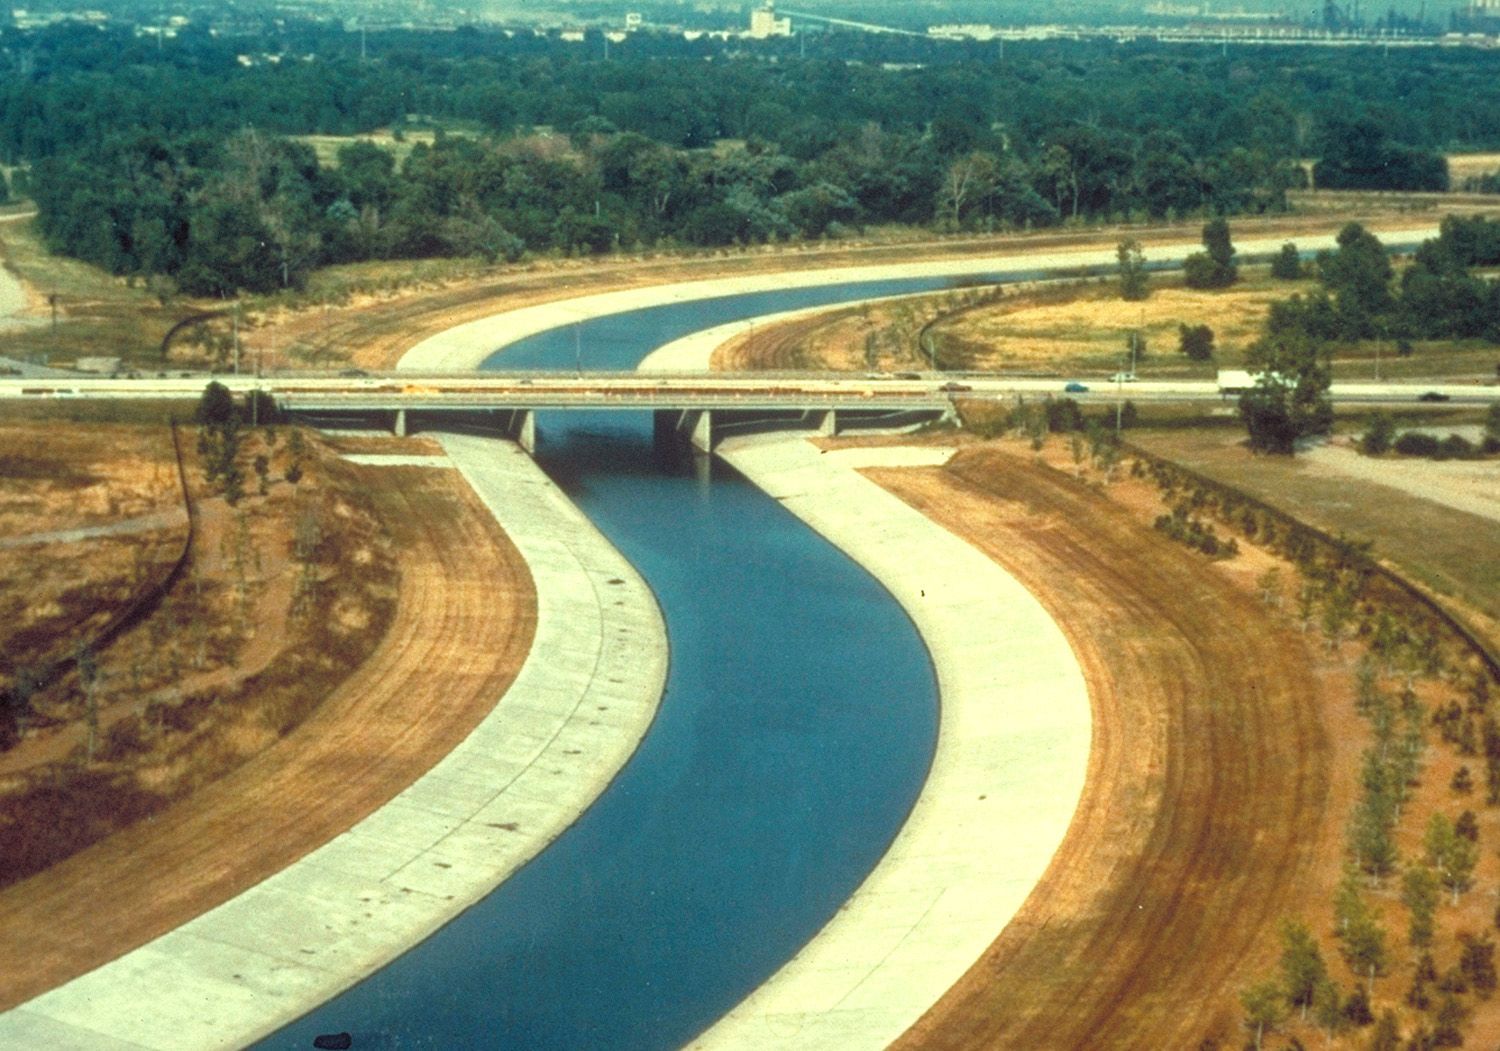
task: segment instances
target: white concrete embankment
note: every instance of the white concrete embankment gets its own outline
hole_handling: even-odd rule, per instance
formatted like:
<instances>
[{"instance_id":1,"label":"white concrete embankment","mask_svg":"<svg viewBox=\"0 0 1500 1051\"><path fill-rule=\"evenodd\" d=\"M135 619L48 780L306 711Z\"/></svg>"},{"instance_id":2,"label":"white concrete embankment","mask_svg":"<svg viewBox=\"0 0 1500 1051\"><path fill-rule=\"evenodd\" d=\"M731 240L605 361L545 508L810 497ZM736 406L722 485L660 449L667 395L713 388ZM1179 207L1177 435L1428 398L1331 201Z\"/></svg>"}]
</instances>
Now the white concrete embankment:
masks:
<instances>
[{"instance_id":1,"label":"white concrete embankment","mask_svg":"<svg viewBox=\"0 0 1500 1051\"><path fill-rule=\"evenodd\" d=\"M508 442L445 435L444 448L523 554L531 570L538 599L538 625L532 649L514 685L463 743L412 786L351 830L240 896L120 959L0 1016L0 1047L87 1051L236 1048L287 1023L373 972L484 896L576 820L631 756L656 714L668 666L665 628L653 597L640 576L523 452Z\"/></svg>"},{"instance_id":2,"label":"white concrete embankment","mask_svg":"<svg viewBox=\"0 0 1500 1051\"><path fill-rule=\"evenodd\" d=\"M971 966L1015 914L1042 875L1066 832L1083 788L1091 738L1091 718L1085 681L1066 639L1038 601L992 560L845 465L797 437L765 435L727 439L719 448L723 458L870 571L908 611L931 654L939 683L941 718L934 764L911 815L877 867L827 926L787 965L690 1046L697 1049L876 1049L885 1047L921 1017Z\"/></svg>"},{"instance_id":3,"label":"white concrete embankment","mask_svg":"<svg viewBox=\"0 0 1500 1051\"><path fill-rule=\"evenodd\" d=\"M399 365L401 369L473 370L500 347L547 330L609 314L676 303L757 292L920 277L957 277L1011 270L1098 268L1118 265L1114 247L1103 249L1040 252L1020 250L1001 254L918 262L770 273L668 284L597 294L515 310L452 328L418 343L403 356ZM1246 239L1235 243L1240 256L1270 254L1292 239L1302 251L1334 247L1334 236ZM1149 245L1145 253L1150 261L1179 260L1203 247L1197 241ZM1389 244L1415 243L1437 235L1436 225L1379 231L1380 239Z\"/></svg>"},{"instance_id":4,"label":"white concrete embankment","mask_svg":"<svg viewBox=\"0 0 1500 1051\"><path fill-rule=\"evenodd\" d=\"M1039 602L991 559L855 471L861 465L928 465L946 463L952 449L876 448L824 453L799 437L780 434L726 439L718 454L871 572L907 610L932 655L942 707L934 763L912 813L881 862L829 924L782 969L689 1046L695 1049L874 1051L885 1047L919 1019L978 960L1030 894L1065 836L1084 784L1092 731L1086 683L1066 638ZM691 371L707 368L716 347L739 330L732 324L695 333L657 350L642 366Z\"/></svg>"}]
</instances>

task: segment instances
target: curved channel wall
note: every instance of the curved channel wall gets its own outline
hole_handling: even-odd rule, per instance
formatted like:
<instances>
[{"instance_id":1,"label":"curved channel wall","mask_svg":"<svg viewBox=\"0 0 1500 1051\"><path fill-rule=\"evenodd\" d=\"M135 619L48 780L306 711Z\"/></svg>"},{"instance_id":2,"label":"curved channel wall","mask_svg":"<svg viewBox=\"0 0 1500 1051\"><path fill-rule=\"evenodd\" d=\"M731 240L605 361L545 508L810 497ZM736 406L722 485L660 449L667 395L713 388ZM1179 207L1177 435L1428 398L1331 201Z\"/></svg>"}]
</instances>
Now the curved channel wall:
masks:
<instances>
[{"instance_id":1,"label":"curved channel wall","mask_svg":"<svg viewBox=\"0 0 1500 1051\"><path fill-rule=\"evenodd\" d=\"M593 801L630 757L655 716L666 672L667 645L661 616L645 582L533 462L509 442L445 435L444 448L527 560L537 592L538 618L533 647L517 678L495 709L455 750L400 795L342 835L252 889L133 952L0 1016L0 1046L65 1051L238 1048L294 1019L380 968L477 901L544 849Z\"/></svg>"}]
</instances>

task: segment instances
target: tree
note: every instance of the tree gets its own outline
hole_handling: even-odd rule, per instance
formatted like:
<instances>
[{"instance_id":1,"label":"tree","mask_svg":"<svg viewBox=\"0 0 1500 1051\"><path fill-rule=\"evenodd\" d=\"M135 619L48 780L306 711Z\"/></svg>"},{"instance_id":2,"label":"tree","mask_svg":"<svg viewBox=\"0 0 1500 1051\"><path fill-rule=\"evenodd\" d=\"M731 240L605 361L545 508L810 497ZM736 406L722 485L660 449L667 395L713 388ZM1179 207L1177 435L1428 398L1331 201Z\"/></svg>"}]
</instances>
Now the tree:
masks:
<instances>
[{"instance_id":1,"label":"tree","mask_svg":"<svg viewBox=\"0 0 1500 1051\"><path fill-rule=\"evenodd\" d=\"M1458 1047L1463 1045L1462 1027L1466 1012L1452 992L1445 994L1439 1006L1435 1019L1431 1047Z\"/></svg>"},{"instance_id":2,"label":"tree","mask_svg":"<svg viewBox=\"0 0 1500 1051\"><path fill-rule=\"evenodd\" d=\"M949 165L940 188L938 210L946 215L952 229L959 229L964 215L973 202L989 195L997 184L999 173L998 160L991 154L976 150L957 159Z\"/></svg>"},{"instance_id":3,"label":"tree","mask_svg":"<svg viewBox=\"0 0 1500 1051\"><path fill-rule=\"evenodd\" d=\"M216 381L211 381L205 388L197 407L195 415L196 422L203 426L221 426L236 420L237 412L232 395L226 386Z\"/></svg>"},{"instance_id":4,"label":"tree","mask_svg":"<svg viewBox=\"0 0 1500 1051\"><path fill-rule=\"evenodd\" d=\"M1487 938L1466 933L1459 935L1462 947L1459 965L1470 986L1481 998L1488 999L1497 987L1494 942Z\"/></svg>"},{"instance_id":5,"label":"tree","mask_svg":"<svg viewBox=\"0 0 1500 1051\"><path fill-rule=\"evenodd\" d=\"M1375 318L1393 308L1394 300L1390 287L1393 271L1384 247L1378 239L1358 223L1348 223L1337 236L1337 248L1332 252L1320 253L1318 261L1320 281L1333 297L1335 320L1340 337L1351 340L1371 337L1377 333Z\"/></svg>"},{"instance_id":6,"label":"tree","mask_svg":"<svg viewBox=\"0 0 1500 1051\"><path fill-rule=\"evenodd\" d=\"M1281 983L1280 987L1288 1004L1301 1009L1301 1016L1305 1020L1309 1010L1313 1006L1319 988L1328 978L1327 971L1316 941L1304 923L1289 920L1282 927Z\"/></svg>"},{"instance_id":7,"label":"tree","mask_svg":"<svg viewBox=\"0 0 1500 1051\"><path fill-rule=\"evenodd\" d=\"M1295 244L1287 241L1273 260L1271 266L1271 275L1280 280L1300 280L1303 276L1303 269L1299 252Z\"/></svg>"},{"instance_id":8,"label":"tree","mask_svg":"<svg viewBox=\"0 0 1500 1051\"><path fill-rule=\"evenodd\" d=\"M1196 362L1206 362L1212 360L1214 352L1214 332L1209 326L1200 324L1191 326L1184 324L1179 324L1179 349L1189 359Z\"/></svg>"},{"instance_id":9,"label":"tree","mask_svg":"<svg viewBox=\"0 0 1500 1051\"><path fill-rule=\"evenodd\" d=\"M263 496L268 493L270 484L269 473L270 460L266 454L259 454L254 458L253 468L258 479L259 493Z\"/></svg>"},{"instance_id":10,"label":"tree","mask_svg":"<svg viewBox=\"0 0 1500 1051\"><path fill-rule=\"evenodd\" d=\"M1393 1010L1388 1009L1382 1013L1368 1045L1369 1051L1399 1051L1401 1036L1398 1020Z\"/></svg>"},{"instance_id":11,"label":"tree","mask_svg":"<svg viewBox=\"0 0 1500 1051\"><path fill-rule=\"evenodd\" d=\"M1374 978L1385 972L1388 962L1384 930L1373 914L1366 908L1343 933L1343 954L1351 969L1357 974L1365 976L1367 985L1362 991L1368 996L1372 994Z\"/></svg>"},{"instance_id":12,"label":"tree","mask_svg":"<svg viewBox=\"0 0 1500 1051\"><path fill-rule=\"evenodd\" d=\"M1319 189L1337 189L1445 191L1450 187L1447 161L1441 154L1394 144L1389 139L1385 127L1368 116L1352 119L1336 118L1329 121L1323 131L1321 156L1314 168L1314 180Z\"/></svg>"},{"instance_id":13,"label":"tree","mask_svg":"<svg viewBox=\"0 0 1500 1051\"><path fill-rule=\"evenodd\" d=\"M1439 896L1439 885L1436 875L1426 865L1418 864L1407 868L1402 879L1402 902L1410 911L1409 943L1416 948L1425 948L1431 944L1434 930L1434 918Z\"/></svg>"},{"instance_id":14,"label":"tree","mask_svg":"<svg viewBox=\"0 0 1500 1051\"><path fill-rule=\"evenodd\" d=\"M1361 449L1366 455L1377 456L1389 450L1395 435L1395 422L1387 412L1377 412L1372 416L1368 427L1361 439Z\"/></svg>"},{"instance_id":15,"label":"tree","mask_svg":"<svg viewBox=\"0 0 1500 1051\"><path fill-rule=\"evenodd\" d=\"M1312 1009L1313 1018L1316 1024L1325 1031L1330 1041L1348 1025L1342 1010L1343 999L1338 985L1332 978L1325 975L1318 983L1314 991Z\"/></svg>"},{"instance_id":16,"label":"tree","mask_svg":"<svg viewBox=\"0 0 1500 1051\"><path fill-rule=\"evenodd\" d=\"M1149 297L1149 275L1142 247L1138 240L1131 238L1120 242L1117 248L1117 257L1119 269L1120 296L1127 301L1140 301Z\"/></svg>"},{"instance_id":17,"label":"tree","mask_svg":"<svg viewBox=\"0 0 1500 1051\"><path fill-rule=\"evenodd\" d=\"M1424 836L1425 861L1435 870L1443 886L1449 890L1456 906L1460 894L1469 887L1473 870L1478 860L1477 845L1460 836L1447 816L1439 812L1432 815Z\"/></svg>"},{"instance_id":18,"label":"tree","mask_svg":"<svg viewBox=\"0 0 1500 1051\"><path fill-rule=\"evenodd\" d=\"M1282 991L1274 979L1265 979L1241 991L1240 997L1245 1013L1245 1026L1254 1033L1254 1046L1259 1051L1265 1034L1275 1029L1286 1016L1287 1004Z\"/></svg>"},{"instance_id":19,"label":"tree","mask_svg":"<svg viewBox=\"0 0 1500 1051\"><path fill-rule=\"evenodd\" d=\"M1378 881L1394 869L1397 859L1394 831L1397 793L1387 766L1375 752L1368 752L1366 760L1366 780L1365 791L1356 807L1350 823L1349 840L1351 850L1360 868ZM1369 784L1371 771L1380 779L1378 784Z\"/></svg>"},{"instance_id":20,"label":"tree","mask_svg":"<svg viewBox=\"0 0 1500 1051\"><path fill-rule=\"evenodd\" d=\"M1325 433L1331 428L1333 416L1328 394L1331 378L1329 369L1320 362L1316 347L1304 336L1284 332L1277 335L1266 335L1251 348L1249 363L1258 374L1256 385L1240 397L1239 408L1249 434L1251 448L1259 451L1289 455L1295 452L1296 443L1304 437Z\"/></svg>"},{"instance_id":21,"label":"tree","mask_svg":"<svg viewBox=\"0 0 1500 1051\"><path fill-rule=\"evenodd\" d=\"M1185 282L1190 288L1207 289L1228 287L1238 280L1237 266L1233 261L1236 253L1233 247L1227 222L1221 218L1215 218L1203 227L1202 236L1205 252L1191 254L1185 262Z\"/></svg>"}]
</instances>

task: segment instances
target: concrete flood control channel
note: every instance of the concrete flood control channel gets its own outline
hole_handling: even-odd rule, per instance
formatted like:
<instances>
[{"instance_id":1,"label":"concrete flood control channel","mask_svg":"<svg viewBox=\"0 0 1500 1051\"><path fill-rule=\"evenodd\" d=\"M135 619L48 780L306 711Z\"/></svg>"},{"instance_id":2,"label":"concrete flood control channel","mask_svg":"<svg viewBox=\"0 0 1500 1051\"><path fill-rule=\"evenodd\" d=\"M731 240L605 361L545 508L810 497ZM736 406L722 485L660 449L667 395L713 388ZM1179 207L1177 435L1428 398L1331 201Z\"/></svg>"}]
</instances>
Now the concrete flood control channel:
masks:
<instances>
[{"instance_id":1,"label":"concrete flood control channel","mask_svg":"<svg viewBox=\"0 0 1500 1051\"><path fill-rule=\"evenodd\" d=\"M795 850L836 851L862 846L867 849L850 851L856 862L844 872L841 883L785 867L771 873L770 881L789 885L791 903L801 910L795 925L786 912L770 910L766 901L754 901L732 893L727 910L706 909L708 892L692 881L680 884L658 875L647 896L673 899L672 911L685 914L699 933L706 932L708 945L700 938L686 955L689 982L675 987L661 951L678 950L675 940L648 925L579 912L578 905L588 905L587 896L578 892L580 884L603 883L619 875L628 881L634 872L595 866L590 847L612 845L617 841L589 840L581 822L558 842L580 841L573 861L584 863L573 871L562 870L566 885L557 880L557 869L548 875L544 862L567 852L549 849L502 888L502 894L530 878L545 885L530 901L542 906L539 914L477 928L467 921L501 895L494 895L394 965L325 1008L270 1040L268 1046L307 1046L313 1033L348 1028L360 1034L362 1046L391 1046L407 1036L416 1041L439 1043L446 1037L469 1045L661 1047L678 1045L719 1016L806 943L880 857L885 844L911 800L898 793L883 805L897 819L879 831L855 821L835 821L818 834L795 841ZM600 296L581 301L517 312L500 321L467 326L423 347L416 357L428 366L471 367L502 339L535 333L542 336L506 353L504 360L509 368L550 364L554 367L629 367L649 348L710 325L770 312L941 287L978 274L977 280L1026 280L1047 276L1036 267L1094 265L1108 261L1104 252L1098 260L1075 252L1046 259L1029 258L974 260L917 268L866 268L855 274L780 275L743 282L703 283L702 287L639 291L619 297ZM114 996L115 1015L87 993L72 1001L73 1016L87 1028L72 1030L70 1021L50 1015L46 1009L27 1011L48 999L43 997L3 1020L5 1024L31 1025L30 1029L12 1029L14 1046L68 1046L67 1037L85 1034L89 1038L72 1046L211 1046L237 1042L215 1026L226 1015L250 1013L241 989L230 983L211 984L201 998L181 995L191 987L178 984L178 979L195 976L196 970L170 958L138 957L136 978L145 978L146 985L136 987L141 999L133 999L112 982L98 988L101 995ZM613 959L604 971L574 971L546 938L560 925L572 926L581 919L603 928L603 935L636 946L639 951ZM722 713L698 712L719 736L749 731L777 731L777 719L788 721L780 729L780 745L792 744L787 738L806 738L808 733L780 708L761 704L745 705L742 698L728 721ZM878 746L863 761L877 772L915 753L922 757L930 742L908 727L896 734L876 735ZM625 984L642 990L638 998L648 1003L646 1012L609 1013L607 1022L587 1021L589 1006L598 1007L600 987ZM120 1023L146 1008L151 991L180 1007L177 1011L157 1016L156 1043L129 1040ZM612 311L643 306L661 299L708 299L684 314L641 310L628 324L596 328L587 320ZM259 992L284 1007L294 998L310 1004L322 996L290 981L274 980ZM761 805L760 798L736 798L733 787L710 799L710 809L725 811L731 817L756 818L753 808L736 812L731 804ZM790 762L748 769L736 766L740 786L752 785L757 778L798 773ZM218 1040L176 1039L174 1017L199 1032L218 1032ZM678 996L685 1005L670 1022L657 1017L650 1009ZM661 756L649 761L643 753L625 769L628 776L638 765L646 769L645 778L660 777ZM490 979L518 976L519 993L500 997ZM823 750L851 770L861 758L826 749L826 742L813 738L814 751ZM846 794L869 793L874 786L861 777L834 786ZM895 776L897 783L905 777L912 792L921 781L924 758L919 758L914 770ZM804 953L767 987L799 988L784 978L797 970ZM559 1021L556 1015L582 1003L585 1018ZM496 946L491 937L499 933L518 941L519 951ZM789 812L769 811L783 822L801 826L796 808ZM733 863L760 864L761 853L733 855ZM868 737L868 726L862 723L843 732L850 737ZM679 846L701 847L689 833L676 836ZM705 543L704 535L690 536L679 552ZM667 754L665 763L681 768L686 760L680 755ZM840 666L858 667L862 655L853 652ZM720 873L711 866L696 875L706 882ZM776 574L786 568L781 560L760 568ZM732 513L736 526L743 530L749 519ZM544 333L572 321L571 331ZM853 1006L847 998L835 997L834 1006ZM575 485L590 487L595 480L574 478ZM727 1030L720 1027L707 1035L710 1042ZM591 507L603 525L609 514ZM781 847L783 836L761 845ZM1242 251L1261 251L1261 246L1241 245ZM829 1046L852 1046L832 1037ZM259 918L250 915L244 922L252 928ZM473 976L491 966L498 973ZM408 941L420 936L420 930L406 933ZM788 1030L780 1025L776 1031L787 1040ZM759 1046L748 1035L742 1046ZM910 1011L918 1006L908 1001L901 1009ZM298 973L296 967L284 968L288 976ZM272 957L273 972L283 964ZM765 1017L776 1018L778 1008L773 1008ZM562 438L549 427L548 438ZM781 1015L780 1022L794 1021L790 1015ZM879 605L889 608L889 600L881 597ZM810 1019L802 1018L795 1025L804 1027ZM827 1001L816 1009L826 1015ZM825 929L825 934L840 925L836 922ZM805 536L790 543L807 544ZM877 636L873 636L877 647L885 641ZM791 288L798 285L814 285L818 288ZM658 816L645 810L647 820ZM647 560L631 555L643 566ZM727 960L734 966L716 967ZM764 990L754 999L765 1000ZM802 1029L810 1040L813 1031ZM812 1046L794 1041L791 1046ZM806 704L796 714L806 714ZM104 1033L114 1035L114 1045Z\"/></svg>"},{"instance_id":2,"label":"concrete flood control channel","mask_svg":"<svg viewBox=\"0 0 1500 1051\"><path fill-rule=\"evenodd\" d=\"M633 759L578 822L496 892L378 974L266 1042L265 1047L305 1048L317 1033L349 1030L359 1046L451 1046L541 1048L657 1048L681 1046L733 1006L808 941L876 864L909 811L928 768L936 729L935 684L929 658L908 618L876 581L737 475L702 481L690 465L664 469L655 461L650 415L563 413L544 419L543 466L639 570L660 599L671 647L670 674L659 714Z\"/></svg>"},{"instance_id":3,"label":"concrete flood control channel","mask_svg":"<svg viewBox=\"0 0 1500 1051\"><path fill-rule=\"evenodd\" d=\"M380 1032L531 1047L675 1047L702 1031L714 1046L798 1045L815 1037L826 1046L880 1046L912 1021L971 963L1029 891L1066 827L1081 781L1088 737L1086 700L1071 656L1024 686L1023 660L947 671L954 700L947 752L937 749L940 786L972 797L943 823L920 819L886 852L921 784L933 738L914 732L936 707L870 665L892 650L892 640L840 617L799 618L812 604L873 586L861 572L835 591L820 576L853 568L801 529L788 530L782 509L734 480L673 482L648 466L648 423L630 427L617 416L561 412L544 418L542 461L641 570L662 598L675 654L663 713L632 764L578 825L495 895L423 946L297 1027L304 1035L336 1028L347 1018L379 1019ZM759 295L641 310L536 335L496 356L508 367L575 366L585 345L591 367L630 367L653 347L714 320L788 307L785 295ZM929 279L802 291L797 305L933 286ZM958 846L981 829L986 852L998 835L1013 840L1004 874ZM773 653L771 665L737 689L711 665ZM788 705L765 675L783 679L802 661L817 659L808 689ZM1034 656L1037 639L1021 631L1003 639L957 635L973 646ZM709 1026L812 941L796 962L720 1027ZM814 723L853 679L844 725L821 728ZM773 647L760 642L765 626L723 614L731 607L756 609L776 621ZM948 617L972 614L974 591L950 591ZM677 679L704 675L703 635L724 640L707 650L710 689ZM1008 747L997 747L996 715L1017 722ZM944 581L929 563L900 587ZM846 902L883 856L886 860L853 909ZM886 1002L909 964L915 988ZM675 486L673 502L640 496L659 484ZM697 722L686 753L675 717ZM1054 687L1058 704L1038 715L1036 697ZM1012 797L1006 806L986 807L989 786ZM492 347L502 339L471 330L472 347ZM941 871L938 882L907 879L922 866ZM1008 687L1018 707L986 708ZM462 995L452 991L455 965L466 968ZM664 817L677 831L652 846ZM759 828L779 826L782 834L753 842ZM925 651L906 660L929 676ZM666 526L684 517L699 518L684 532ZM887 595L877 595L871 608L893 611ZM879 795L883 805L847 810ZM945 808L932 797L918 813ZM881 722L895 712L910 725ZM514 332L509 315L494 330ZM776 748L762 758L768 731ZM406 364L433 364L417 353Z\"/></svg>"}]
</instances>

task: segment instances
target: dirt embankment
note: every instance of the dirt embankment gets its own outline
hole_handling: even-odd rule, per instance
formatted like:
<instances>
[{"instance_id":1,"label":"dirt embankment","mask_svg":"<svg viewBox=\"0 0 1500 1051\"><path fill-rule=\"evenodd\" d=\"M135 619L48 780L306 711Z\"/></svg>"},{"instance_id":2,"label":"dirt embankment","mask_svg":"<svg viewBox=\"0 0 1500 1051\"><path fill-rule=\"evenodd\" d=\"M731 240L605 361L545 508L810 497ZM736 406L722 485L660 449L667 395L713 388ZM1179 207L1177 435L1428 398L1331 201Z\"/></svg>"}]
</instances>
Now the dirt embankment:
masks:
<instances>
[{"instance_id":1,"label":"dirt embankment","mask_svg":"<svg viewBox=\"0 0 1500 1051\"><path fill-rule=\"evenodd\" d=\"M876 480L997 559L1042 600L1068 633L1090 685L1096 730L1085 796L1067 839L1021 913L971 971L897 1046L904 1048L1196 1047L1205 1037L1236 1038L1239 990L1250 976L1275 964L1279 921L1326 908L1335 878L1316 863L1339 852L1352 768L1338 762L1324 712L1341 703L1339 681L1326 676L1306 638L1271 620L1253 597L1196 555L1145 528L1126 509L1063 474L989 445L963 450L946 469L870 471Z\"/></svg>"},{"instance_id":2,"label":"dirt embankment","mask_svg":"<svg viewBox=\"0 0 1500 1051\"><path fill-rule=\"evenodd\" d=\"M6 862L38 873L0 891L0 1008L12 1005L130 950L232 896L346 829L405 787L462 739L493 706L521 667L535 628L535 597L526 565L454 471L356 468L321 449L304 451L306 471L294 494L284 490L279 541L205 499L193 556L205 573L187 575L156 615L99 656L111 692L101 707L99 749L91 763L83 753L77 720L27 740L6 759L16 769L5 781L13 802L0 829L7 841ZM135 692L130 676L138 656L171 681Z\"/></svg>"},{"instance_id":3,"label":"dirt embankment","mask_svg":"<svg viewBox=\"0 0 1500 1051\"><path fill-rule=\"evenodd\" d=\"M0 691L12 685L18 669L35 668L62 657L68 640L91 638L143 583L158 578L179 555L187 530L187 519L178 479L170 431L165 425L85 428L0 425L0 585ZM72 530L92 531L84 536L70 537Z\"/></svg>"}]
</instances>

